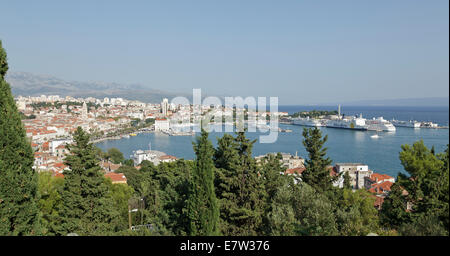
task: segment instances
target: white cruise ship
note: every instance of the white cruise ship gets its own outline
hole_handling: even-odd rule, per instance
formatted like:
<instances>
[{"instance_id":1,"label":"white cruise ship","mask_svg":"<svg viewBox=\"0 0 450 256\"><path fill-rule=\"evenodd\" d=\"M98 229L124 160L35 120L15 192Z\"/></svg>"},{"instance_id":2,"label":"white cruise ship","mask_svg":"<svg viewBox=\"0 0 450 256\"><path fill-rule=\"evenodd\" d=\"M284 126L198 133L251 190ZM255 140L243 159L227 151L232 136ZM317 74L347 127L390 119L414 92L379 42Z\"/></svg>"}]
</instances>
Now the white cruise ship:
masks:
<instances>
[{"instance_id":1,"label":"white cruise ship","mask_svg":"<svg viewBox=\"0 0 450 256\"><path fill-rule=\"evenodd\" d=\"M306 126L313 127L319 127L324 126L321 120L317 119L309 118L310 117L304 118L300 118L301 117L297 118L293 118L292 120L294 125Z\"/></svg>"},{"instance_id":2,"label":"white cruise ship","mask_svg":"<svg viewBox=\"0 0 450 256\"><path fill-rule=\"evenodd\" d=\"M383 119L383 117L378 117L380 118L375 118L366 120L367 128L368 130L379 131L396 131L396 129L394 125L390 122L387 120Z\"/></svg>"},{"instance_id":3,"label":"white cruise ship","mask_svg":"<svg viewBox=\"0 0 450 256\"><path fill-rule=\"evenodd\" d=\"M363 116L361 115L358 117L345 117L333 120L327 120L326 125L327 127L334 128L348 129L357 130L367 130L366 121L366 119L361 117Z\"/></svg>"},{"instance_id":4,"label":"white cruise ship","mask_svg":"<svg viewBox=\"0 0 450 256\"><path fill-rule=\"evenodd\" d=\"M412 120L408 121L402 121L393 119L392 122L392 124L396 127L403 127L416 128L420 128L421 124L420 122Z\"/></svg>"}]
</instances>

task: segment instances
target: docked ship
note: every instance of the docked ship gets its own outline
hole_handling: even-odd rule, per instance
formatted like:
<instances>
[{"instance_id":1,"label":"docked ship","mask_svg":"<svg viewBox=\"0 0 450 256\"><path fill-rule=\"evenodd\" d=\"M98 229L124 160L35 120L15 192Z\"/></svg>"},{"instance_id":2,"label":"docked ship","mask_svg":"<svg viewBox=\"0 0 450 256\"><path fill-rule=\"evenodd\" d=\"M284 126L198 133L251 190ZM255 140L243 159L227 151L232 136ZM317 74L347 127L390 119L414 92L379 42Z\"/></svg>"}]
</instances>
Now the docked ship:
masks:
<instances>
[{"instance_id":1,"label":"docked ship","mask_svg":"<svg viewBox=\"0 0 450 256\"><path fill-rule=\"evenodd\" d=\"M379 118L375 118L366 120L367 129L369 130L378 131L387 131L391 132L396 131L396 129L394 125L390 122L387 120L383 119L383 117L377 117Z\"/></svg>"},{"instance_id":2,"label":"docked ship","mask_svg":"<svg viewBox=\"0 0 450 256\"><path fill-rule=\"evenodd\" d=\"M300 117L298 118L293 118L292 120L294 125L306 126L313 127L319 127L324 126L321 120L316 119L307 117L306 118L302 118Z\"/></svg>"},{"instance_id":3,"label":"docked ship","mask_svg":"<svg viewBox=\"0 0 450 256\"><path fill-rule=\"evenodd\" d=\"M420 127L425 128L438 128L438 124L431 122L422 122L421 124L420 122Z\"/></svg>"},{"instance_id":4,"label":"docked ship","mask_svg":"<svg viewBox=\"0 0 450 256\"><path fill-rule=\"evenodd\" d=\"M327 120L326 121L326 127L333 128L347 129L356 130L367 130L367 127L365 123L366 119L362 117L361 113L359 117L355 116L347 116L341 115L341 107L342 106L338 105L338 115L331 119Z\"/></svg>"},{"instance_id":5,"label":"docked ship","mask_svg":"<svg viewBox=\"0 0 450 256\"><path fill-rule=\"evenodd\" d=\"M396 127L404 127L415 128L419 128L421 127L421 123L417 121L412 120L408 121L402 121L393 119L392 122L392 124Z\"/></svg>"},{"instance_id":6,"label":"docked ship","mask_svg":"<svg viewBox=\"0 0 450 256\"><path fill-rule=\"evenodd\" d=\"M361 117L363 116L361 115L358 117L352 117L354 116L348 117L341 117L340 114L338 119L333 119L327 120L326 125L326 127L335 128L347 129L358 130L367 130L366 119Z\"/></svg>"}]
</instances>

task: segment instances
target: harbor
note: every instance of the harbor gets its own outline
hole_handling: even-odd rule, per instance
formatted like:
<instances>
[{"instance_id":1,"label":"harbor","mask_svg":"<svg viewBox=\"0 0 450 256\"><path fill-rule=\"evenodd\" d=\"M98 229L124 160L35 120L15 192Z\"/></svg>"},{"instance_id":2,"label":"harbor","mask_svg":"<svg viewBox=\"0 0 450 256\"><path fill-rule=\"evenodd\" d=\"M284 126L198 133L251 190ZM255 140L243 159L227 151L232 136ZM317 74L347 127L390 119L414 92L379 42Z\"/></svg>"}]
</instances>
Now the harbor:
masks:
<instances>
[{"instance_id":1,"label":"harbor","mask_svg":"<svg viewBox=\"0 0 450 256\"><path fill-rule=\"evenodd\" d=\"M356 131L324 127L320 127L323 134L328 136L328 139L324 146L328 148L327 154L333 161L340 162L363 162L372 167L374 171L387 174L392 176L396 176L398 172L402 172L403 168L398 157L399 152L402 144L411 144L422 139L429 148L434 145L437 151L439 152L444 150L449 141L449 134L447 129L413 129L405 127L398 127L396 132ZM149 133L139 133L134 137L99 142L95 144L104 151L113 147L117 148L127 156L133 155L133 151L141 149L148 149L151 141L152 148L161 151L179 158L190 159L194 159L195 155L192 146L192 142L195 141L195 136L168 136L160 132L153 132ZM307 154L302 143L303 138L302 134L304 126L284 124L280 124L279 128L287 130L292 130L292 132L280 132L275 143L265 144L258 141L255 143L253 149L254 155L262 155L271 152L286 152L295 155L297 150L299 155L306 158ZM214 146L217 146L217 137L222 137L225 132L211 132L209 136ZM245 135L252 140L257 139L263 133L259 132L253 133L249 132Z\"/></svg>"},{"instance_id":2,"label":"harbor","mask_svg":"<svg viewBox=\"0 0 450 256\"><path fill-rule=\"evenodd\" d=\"M335 115L331 115L321 116L316 118L307 116L305 117L297 117L293 118L289 117L283 118L282 123L287 124L297 125L311 127L323 127L345 129L365 131L390 132L395 132L397 127L402 127L420 129L418 128L441 129L448 129L448 126L440 126L436 123L429 121L416 121L414 120L404 121L393 119L390 121L383 118L382 116L369 119L364 118L362 114L347 116L341 113L341 108L339 104L338 109L338 113Z\"/></svg>"}]
</instances>

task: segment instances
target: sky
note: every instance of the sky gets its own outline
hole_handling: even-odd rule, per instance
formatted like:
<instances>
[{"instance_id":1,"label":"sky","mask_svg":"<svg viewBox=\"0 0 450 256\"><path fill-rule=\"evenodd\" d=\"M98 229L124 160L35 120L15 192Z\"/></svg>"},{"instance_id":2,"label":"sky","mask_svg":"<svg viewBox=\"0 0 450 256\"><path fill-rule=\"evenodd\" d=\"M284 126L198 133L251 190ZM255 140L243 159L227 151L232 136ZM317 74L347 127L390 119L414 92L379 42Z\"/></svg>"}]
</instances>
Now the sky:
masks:
<instances>
[{"instance_id":1,"label":"sky","mask_svg":"<svg viewBox=\"0 0 450 256\"><path fill-rule=\"evenodd\" d=\"M127 83L140 83L150 88L176 92L191 92L193 88L201 88L204 93L214 95L279 97L279 104L318 104L341 101L449 96L449 0L418 1L414 0L293 1L235 0L211 1L112 1L45 1L2 0L0 14L0 39L7 51L10 70L55 76L68 81L97 81Z\"/></svg>"}]
</instances>

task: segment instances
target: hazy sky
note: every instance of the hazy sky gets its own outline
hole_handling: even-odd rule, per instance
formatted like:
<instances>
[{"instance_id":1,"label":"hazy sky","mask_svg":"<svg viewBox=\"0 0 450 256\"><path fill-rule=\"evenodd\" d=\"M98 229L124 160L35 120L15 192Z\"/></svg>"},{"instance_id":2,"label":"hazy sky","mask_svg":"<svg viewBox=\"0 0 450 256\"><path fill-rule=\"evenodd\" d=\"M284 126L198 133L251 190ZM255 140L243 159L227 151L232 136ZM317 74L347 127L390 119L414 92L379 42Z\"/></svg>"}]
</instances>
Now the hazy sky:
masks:
<instances>
[{"instance_id":1,"label":"hazy sky","mask_svg":"<svg viewBox=\"0 0 450 256\"><path fill-rule=\"evenodd\" d=\"M261 1L240 0L206 1L31 1L10 0L1 2L0 21L0 37L8 54L11 71L21 71L51 75L67 80L139 83L162 90L189 91L195 86L210 94L224 94L236 96L280 96L280 104L305 104L367 99L381 99L449 96L449 0L416 1L412 0L366 1L362 0L344 1Z\"/></svg>"}]
</instances>

